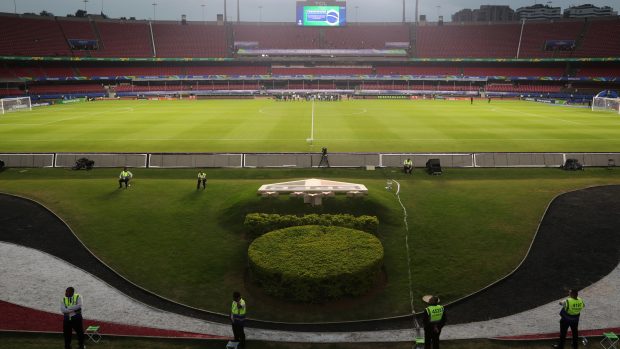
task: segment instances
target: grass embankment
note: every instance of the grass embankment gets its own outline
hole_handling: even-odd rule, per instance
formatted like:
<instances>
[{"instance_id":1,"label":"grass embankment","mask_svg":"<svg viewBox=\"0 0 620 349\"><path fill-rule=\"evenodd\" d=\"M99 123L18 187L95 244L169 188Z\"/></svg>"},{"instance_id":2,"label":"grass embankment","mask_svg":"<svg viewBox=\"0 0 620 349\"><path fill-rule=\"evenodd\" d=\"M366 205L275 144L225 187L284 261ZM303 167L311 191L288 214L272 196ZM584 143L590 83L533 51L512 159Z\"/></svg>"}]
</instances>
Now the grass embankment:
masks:
<instances>
[{"instance_id":1,"label":"grass embankment","mask_svg":"<svg viewBox=\"0 0 620 349\"><path fill-rule=\"evenodd\" d=\"M119 272L141 286L183 303L213 311L226 312L231 290L241 290L251 307L252 318L286 321L330 321L373 318L401 315L409 312L407 265L401 209L393 193L384 189L386 177L395 178L402 182L401 196L409 214L413 283L416 307L421 308L420 295L438 293L446 303L478 289L511 271L523 258L546 206L553 197L562 192L599 184L620 184L620 172L598 169L569 173L554 169L450 169L441 177L430 177L418 171L411 177L405 177L396 170L363 171L359 170L226 170L207 170L209 181L206 191L195 191L195 170L133 170L136 179L130 190L117 189L117 169L96 169L87 173L58 169L8 170L0 173L0 192L15 193L36 199L60 215L94 253ZM378 215L380 222L378 235L385 248L386 283L360 298L310 306L284 302L264 295L259 289L245 282L248 240L243 232L243 217L250 212L302 214L307 213L341 213ZM255 192L261 184L319 176L323 178L363 183L370 189L370 196L359 200L341 198L325 200L325 206L314 208L304 205L301 199L279 198L271 201L258 197Z\"/></svg>"},{"instance_id":2,"label":"grass embankment","mask_svg":"<svg viewBox=\"0 0 620 349\"><path fill-rule=\"evenodd\" d=\"M357 100L337 102L316 102L314 110L314 143L310 146L305 140L311 136L312 122L312 106L310 102L277 102L270 100L188 100L184 101L104 101L36 108L31 112L10 113L0 117L0 152L267 152L318 151L325 145L333 152L597 152L620 151L620 118L614 113L594 112L587 109L552 106L538 103L513 101L477 101L471 106L469 101L395 100Z\"/></svg>"}]
</instances>

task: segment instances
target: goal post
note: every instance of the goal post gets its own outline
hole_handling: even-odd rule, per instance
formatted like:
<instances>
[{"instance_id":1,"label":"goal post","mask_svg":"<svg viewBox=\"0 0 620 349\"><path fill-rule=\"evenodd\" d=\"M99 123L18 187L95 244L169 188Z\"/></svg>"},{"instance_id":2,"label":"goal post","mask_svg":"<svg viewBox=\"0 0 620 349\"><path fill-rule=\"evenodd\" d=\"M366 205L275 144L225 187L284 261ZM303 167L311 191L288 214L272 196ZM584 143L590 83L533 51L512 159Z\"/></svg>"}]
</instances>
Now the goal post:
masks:
<instances>
[{"instance_id":1,"label":"goal post","mask_svg":"<svg viewBox=\"0 0 620 349\"><path fill-rule=\"evenodd\" d=\"M0 113L3 114L14 111L31 111L32 107L31 98L29 97L18 97L14 98L4 98L0 99Z\"/></svg>"},{"instance_id":2,"label":"goal post","mask_svg":"<svg viewBox=\"0 0 620 349\"><path fill-rule=\"evenodd\" d=\"M601 92L594 97L592 101L592 111L611 111L620 114L620 99L617 93L613 91L606 90Z\"/></svg>"},{"instance_id":3,"label":"goal post","mask_svg":"<svg viewBox=\"0 0 620 349\"><path fill-rule=\"evenodd\" d=\"M620 114L620 98L594 97L592 104L592 111L612 111Z\"/></svg>"}]
</instances>

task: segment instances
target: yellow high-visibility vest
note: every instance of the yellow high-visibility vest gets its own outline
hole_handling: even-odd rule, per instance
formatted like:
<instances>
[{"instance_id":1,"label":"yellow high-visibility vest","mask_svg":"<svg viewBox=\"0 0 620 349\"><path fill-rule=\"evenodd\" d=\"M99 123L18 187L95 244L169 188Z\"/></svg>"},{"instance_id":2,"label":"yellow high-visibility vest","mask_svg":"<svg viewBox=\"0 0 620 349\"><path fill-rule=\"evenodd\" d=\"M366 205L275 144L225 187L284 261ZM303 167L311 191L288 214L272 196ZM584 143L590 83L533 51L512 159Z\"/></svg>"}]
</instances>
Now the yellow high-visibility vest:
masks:
<instances>
[{"instance_id":1,"label":"yellow high-visibility vest","mask_svg":"<svg viewBox=\"0 0 620 349\"><path fill-rule=\"evenodd\" d=\"M426 311L429 316L432 323L439 322L443 318L444 308L443 306L439 305L431 305L426 308Z\"/></svg>"},{"instance_id":2,"label":"yellow high-visibility vest","mask_svg":"<svg viewBox=\"0 0 620 349\"><path fill-rule=\"evenodd\" d=\"M565 310L568 315L574 316L579 315L585 306L585 305L584 301L580 298L578 297L577 299L571 298L567 298L565 304Z\"/></svg>"},{"instance_id":3,"label":"yellow high-visibility vest","mask_svg":"<svg viewBox=\"0 0 620 349\"><path fill-rule=\"evenodd\" d=\"M233 317L234 320L243 320L245 319L246 309L245 300L241 299L237 302L233 301L231 307L231 313Z\"/></svg>"}]
</instances>

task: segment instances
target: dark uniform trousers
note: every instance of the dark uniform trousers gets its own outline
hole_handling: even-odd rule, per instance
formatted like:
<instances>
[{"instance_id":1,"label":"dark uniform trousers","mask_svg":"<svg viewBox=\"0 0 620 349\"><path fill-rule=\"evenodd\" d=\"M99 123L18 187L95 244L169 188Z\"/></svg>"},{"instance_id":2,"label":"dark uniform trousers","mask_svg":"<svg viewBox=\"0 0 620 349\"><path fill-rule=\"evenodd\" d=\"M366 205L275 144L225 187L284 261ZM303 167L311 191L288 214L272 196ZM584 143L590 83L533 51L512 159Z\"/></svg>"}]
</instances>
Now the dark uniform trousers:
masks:
<instances>
[{"instance_id":1,"label":"dark uniform trousers","mask_svg":"<svg viewBox=\"0 0 620 349\"><path fill-rule=\"evenodd\" d=\"M197 186L196 189L199 189L202 183L203 190L204 189L206 189L206 185L207 179L205 178L206 179L201 179L199 178L197 182Z\"/></svg>"},{"instance_id":2,"label":"dark uniform trousers","mask_svg":"<svg viewBox=\"0 0 620 349\"><path fill-rule=\"evenodd\" d=\"M578 331L578 327L579 319L574 320L572 319L567 319L563 317L560 321L560 340L558 348L563 349L565 340L567 335L567 331L570 326L572 334L572 349L578 349L578 338L579 340Z\"/></svg>"},{"instance_id":3,"label":"dark uniform trousers","mask_svg":"<svg viewBox=\"0 0 620 349\"><path fill-rule=\"evenodd\" d=\"M65 345L65 349L71 349L72 330L75 330L78 340L78 346L80 349L84 348L84 336L82 316L78 314L69 319L69 317L64 317L63 324L63 330Z\"/></svg>"},{"instance_id":4,"label":"dark uniform trousers","mask_svg":"<svg viewBox=\"0 0 620 349\"><path fill-rule=\"evenodd\" d=\"M432 324L429 325L425 326L424 327L424 331L425 349L435 349L439 349L439 339L441 331L441 330L438 325L437 328L440 330L436 331L436 326Z\"/></svg>"},{"instance_id":5,"label":"dark uniform trousers","mask_svg":"<svg viewBox=\"0 0 620 349\"><path fill-rule=\"evenodd\" d=\"M122 188L122 184L124 183L126 188L128 187L128 185L130 178L128 177L124 177L119 179L119 188Z\"/></svg>"},{"instance_id":6,"label":"dark uniform trousers","mask_svg":"<svg viewBox=\"0 0 620 349\"><path fill-rule=\"evenodd\" d=\"M233 321L232 323L232 327L235 341L239 342L239 347L241 348L245 347L245 339L244 326L244 322L242 321Z\"/></svg>"}]
</instances>

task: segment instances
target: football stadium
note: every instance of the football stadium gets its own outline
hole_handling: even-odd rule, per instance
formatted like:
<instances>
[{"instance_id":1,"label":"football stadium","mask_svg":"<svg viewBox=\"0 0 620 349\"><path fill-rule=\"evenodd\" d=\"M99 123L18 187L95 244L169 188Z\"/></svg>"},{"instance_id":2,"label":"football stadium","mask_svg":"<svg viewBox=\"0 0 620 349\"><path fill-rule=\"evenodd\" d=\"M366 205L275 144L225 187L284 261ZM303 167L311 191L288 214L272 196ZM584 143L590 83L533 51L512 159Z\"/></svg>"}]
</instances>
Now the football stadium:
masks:
<instances>
[{"instance_id":1,"label":"football stadium","mask_svg":"<svg viewBox=\"0 0 620 349\"><path fill-rule=\"evenodd\" d=\"M125 3L114 0L41 2L35 5L17 0L0 5L0 318L0 348L230 348L440 348L481 348L620 347L620 96L620 20L617 3L572 4L561 0L539 4L520 0L489 5L475 1L393 1L380 4L366 0L294 1L170 1Z\"/></svg>"}]
</instances>

